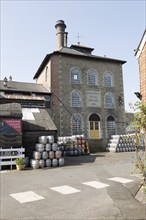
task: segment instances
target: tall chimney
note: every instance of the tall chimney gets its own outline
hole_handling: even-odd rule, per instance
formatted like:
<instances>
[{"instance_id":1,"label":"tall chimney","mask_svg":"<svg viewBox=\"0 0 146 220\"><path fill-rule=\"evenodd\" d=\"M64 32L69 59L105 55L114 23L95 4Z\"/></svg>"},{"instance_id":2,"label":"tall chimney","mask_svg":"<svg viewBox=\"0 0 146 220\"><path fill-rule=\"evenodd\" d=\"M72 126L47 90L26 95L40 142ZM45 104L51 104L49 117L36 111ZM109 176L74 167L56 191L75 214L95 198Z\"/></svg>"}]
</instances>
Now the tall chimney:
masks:
<instances>
[{"instance_id":1,"label":"tall chimney","mask_svg":"<svg viewBox=\"0 0 146 220\"><path fill-rule=\"evenodd\" d=\"M65 32L66 25L65 24L63 20L58 20L56 23L55 27L56 29L56 42L57 40L56 44L57 42L56 46L56 50L60 50L62 47L67 46L67 32Z\"/></svg>"}]
</instances>

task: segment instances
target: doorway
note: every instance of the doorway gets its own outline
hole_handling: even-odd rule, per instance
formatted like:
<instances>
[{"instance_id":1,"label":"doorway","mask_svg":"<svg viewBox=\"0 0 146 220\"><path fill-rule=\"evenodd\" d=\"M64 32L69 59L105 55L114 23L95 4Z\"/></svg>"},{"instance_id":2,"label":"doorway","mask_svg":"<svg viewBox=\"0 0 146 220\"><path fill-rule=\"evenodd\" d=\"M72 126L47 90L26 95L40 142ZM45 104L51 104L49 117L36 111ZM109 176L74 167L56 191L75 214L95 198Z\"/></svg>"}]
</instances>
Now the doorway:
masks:
<instances>
[{"instance_id":1,"label":"doorway","mask_svg":"<svg viewBox=\"0 0 146 220\"><path fill-rule=\"evenodd\" d=\"M100 137L100 118L97 114L94 114L90 115L89 119L90 131L89 130L90 139L99 139Z\"/></svg>"}]
</instances>

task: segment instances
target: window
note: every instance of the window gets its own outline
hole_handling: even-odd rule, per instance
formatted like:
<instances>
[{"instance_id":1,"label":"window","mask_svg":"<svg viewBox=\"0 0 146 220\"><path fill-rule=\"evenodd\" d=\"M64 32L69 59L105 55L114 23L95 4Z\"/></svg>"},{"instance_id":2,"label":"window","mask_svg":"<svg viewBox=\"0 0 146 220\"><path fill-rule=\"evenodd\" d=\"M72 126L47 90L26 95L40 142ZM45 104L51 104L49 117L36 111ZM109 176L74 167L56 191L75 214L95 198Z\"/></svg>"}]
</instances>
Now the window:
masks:
<instances>
[{"instance_id":1,"label":"window","mask_svg":"<svg viewBox=\"0 0 146 220\"><path fill-rule=\"evenodd\" d=\"M80 72L79 68L75 67L74 66L71 70L71 83L74 84L80 84L81 83L81 79Z\"/></svg>"},{"instance_id":2,"label":"window","mask_svg":"<svg viewBox=\"0 0 146 220\"><path fill-rule=\"evenodd\" d=\"M107 87L112 87L113 86L112 83L113 85L112 81L112 77L110 73L105 73L104 76L104 86Z\"/></svg>"},{"instance_id":3,"label":"window","mask_svg":"<svg viewBox=\"0 0 146 220\"><path fill-rule=\"evenodd\" d=\"M83 126L82 119L81 115L77 114L73 116L72 119L72 134L74 135L77 134L75 135L79 134L82 134L83 132Z\"/></svg>"},{"instance_id":4,"label":"window","mask_svg":"<svg viewBox=\"0 0 146 220\"><path fill-rule=\"evenodd\" d=\"M111 130L109 131L114 130L115 130L115 121L114 117L110 116L107 118L107 130Z\"/></svg>"},{"instance_id":5,"label":"window","mask_svg":"<svg viewBox=\"0 0 146 220\"><path fill-rule=\"evenodd\" d=\"M91 85L96 86L97 84L97 73L93 70L89 70L87 76L87 81L88 85Z\"/></svg>"},{"instance_id":6,"label":"window","mask_svg":"<svg viewBox=\"0 0 146 220\"><path fill-rule=\"evenodd\" d=\"M72 107L81 107L81 96L79 92L77 91L73 91L72 94Z\"/></svg>"},{"instance_id":7,"label":"window","mask_svg":"<svg viewBox=\"0 0 146 220\"><path fill-rule=\"evenodd\" d=\"M114 108L114 98L112 94L109 93L105 95L105 107L110 109L113 108Z\"/></svg>"}]
</instances>

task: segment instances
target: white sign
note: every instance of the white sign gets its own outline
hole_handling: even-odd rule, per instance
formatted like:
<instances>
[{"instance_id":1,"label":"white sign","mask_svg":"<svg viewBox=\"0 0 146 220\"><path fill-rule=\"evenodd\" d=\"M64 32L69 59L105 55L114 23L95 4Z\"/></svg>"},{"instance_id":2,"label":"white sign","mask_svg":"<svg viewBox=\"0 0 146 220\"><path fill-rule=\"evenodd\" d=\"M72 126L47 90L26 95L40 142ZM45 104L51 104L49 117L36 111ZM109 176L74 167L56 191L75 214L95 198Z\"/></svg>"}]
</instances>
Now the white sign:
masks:
<instances>
[{"instance_id":1,"label":"white sign","mask_svg":"<svg viewBox=\"0 0 146 220\"><path fill-rule=\"evenodd\" d=\"M97 91L87 91L86 94L86 106L89 107L101 107L101 93Z\"/></svg>"}]
</instances>

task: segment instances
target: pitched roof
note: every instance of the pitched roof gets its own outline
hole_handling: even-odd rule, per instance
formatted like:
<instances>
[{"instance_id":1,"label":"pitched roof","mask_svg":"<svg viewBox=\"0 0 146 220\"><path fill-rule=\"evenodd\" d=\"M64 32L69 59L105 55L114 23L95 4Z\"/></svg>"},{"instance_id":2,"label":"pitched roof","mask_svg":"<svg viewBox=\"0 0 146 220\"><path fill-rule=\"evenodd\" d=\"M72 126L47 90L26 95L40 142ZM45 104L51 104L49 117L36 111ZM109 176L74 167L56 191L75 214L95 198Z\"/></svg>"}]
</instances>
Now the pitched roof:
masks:
<instances>
[{"instance_id":1,"label":"pitched roof","mask_svg":"<svg viewBox=\"0 0 146 220\"><path fill-rule=\"evenodd\" d=\"M2 80L0 80L0 91L7 91L22 92L29 93L27 92L32 93L42 93L46 94L50 93L49 87L47 90L42 84L33 83L23 82L10 81L7 81L7 86L4 85L4 81Z\"/></svg>"},{"instance_id":2,"label":"pitched roof","mask_svg":"<svg viewBox=\"0 0 146 220\"><path fill-rule=\"evenodd\" d=\"M117 59L109 58L108 57L96 56L89 53L85 53L81 52L81 49L80 51L75 49L77 47L73 46L72 48L72 45L69 49L69 47L64 47L62 48L58 51L54 51L53 53L47 54L39 67L33 78L34 79L38 78L38 77L45 67L51 57L51 56L56 55L60 55L60 54L62 55L73 56L85 58L91 59L94 60L92 59L101 60L107 62L114 62L123 64L127 62L126 61ZM82 46L78 46L79 47L84 49L88 49L92 50L94 48L90 48Z\"/></svg>"},{"instance_id":3,"label":"pitched roof","mask_svg":"<svg viewBox=\"0 0 146 220\"><path fill-rule=\"evenodd\" d=\"M3 117L16 117L21 118L22 116L22 112L21 105L18 103L11 103L7 104L0 104L0 116Z\"/></svg>"},{"instance_id":4,"label":"pitched roof","mask_svg":"<svg viewBox=\"0 0 146 220\"><path fill-rule=\"evenodd\" d=\"M139 57L144 46L146 42L146 28L143 34L139 44L136 50L135 49L135 54L136 58L140 58Z\"/></svg>"},{"instance_id":5,"label":"pitched roof","mask_svg":"<svg viewBox=\"0 0 146 220\"><path fill-rule=\"evenodd\" d=\"M26 131L36 131L53 130L57 130L57 129L48 112L46 109L36 108L22 108L23 116L22 120L23 126L23 130Z\"/></svg>"}]
</instances>

